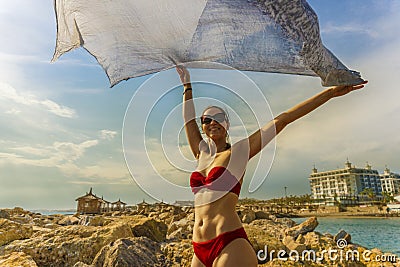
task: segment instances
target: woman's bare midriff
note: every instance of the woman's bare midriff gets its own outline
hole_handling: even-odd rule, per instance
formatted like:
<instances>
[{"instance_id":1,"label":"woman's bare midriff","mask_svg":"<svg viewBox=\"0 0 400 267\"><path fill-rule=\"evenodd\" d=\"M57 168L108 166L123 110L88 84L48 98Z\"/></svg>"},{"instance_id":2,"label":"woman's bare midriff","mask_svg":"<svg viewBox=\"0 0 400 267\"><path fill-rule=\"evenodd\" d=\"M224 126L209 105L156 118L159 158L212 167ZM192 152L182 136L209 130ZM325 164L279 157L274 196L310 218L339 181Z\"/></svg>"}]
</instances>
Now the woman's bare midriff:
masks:
<instances>
[{"instance_id":1,"label":"woman's bare midriff","mask_svg":"<svg viewBox=\"0 0 400 267\"><path fill-rule=\"evenodd\" d=\"M193 233L193 242L203 242L214 238L222 233L234 230L242 227L241 221L236 211L236 205L239 197L234 193L228 192L225 196L209 204L198 206L195 207L195 221ZM204 193L200 192L196 194L195 204L202 201L203 194L211 193L209 192Z\"/></svg>"}]
</instances>

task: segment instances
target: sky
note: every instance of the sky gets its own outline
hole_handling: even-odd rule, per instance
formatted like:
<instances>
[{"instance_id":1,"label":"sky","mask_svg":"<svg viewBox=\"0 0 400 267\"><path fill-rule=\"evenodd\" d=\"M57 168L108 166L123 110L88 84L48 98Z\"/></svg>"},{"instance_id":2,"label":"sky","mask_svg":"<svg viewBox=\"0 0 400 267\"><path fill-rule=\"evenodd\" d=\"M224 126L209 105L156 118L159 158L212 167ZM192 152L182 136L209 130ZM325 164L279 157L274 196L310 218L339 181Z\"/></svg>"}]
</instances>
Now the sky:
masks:
<instances>
[{"instance_id":1,"label":"sky","mask_svg":"<svg viewBox=\"0 0 400 267\"><path fill-rule=\"evenodd\" d=\"M168 202L190 199L190 194L176 192L159 185L155 172L163 175L166 179L187 189L188 171L196 163L190 156L179 119L181 94L178 90L154 92L146 91L154 83L160 85L164 79L179 85L178 77L174 70L124 81L111 88L107 76L91 55L82 48L67 53L54 63L50 63L55 48L56 26L53 0L32 1L28 0L0 1L0 97L0 208L22 207L28 209L67 209L76 207L75 199L92 189L94 193L110 201L121 200L129 204L135 204L144 200L151 202L162 200ZM393 172L400 173L400 137L399 132L400 92L398 88L400 68L400 39L397 28L400 23L400 2L391 0L343 0L331 1L309 0L311 6L318 15L323 43L347 66L360 72L369 83L364 89L331 101L288 127L276 138L274 153L266 152L266 158L257 158L250 162L240 197L266 199L283 196L285 186L288 194L310 194L308 177L314 164L319 171L342 168L347 158L357 167L364 167L367 162L382 173L386 166ZM246 72L247 76L254 82L261 96L243 103L233 96L200 84L199 96L206 97L213 92L225 102L230 103L228 111L232 119L256 117L271 118L323 90L319 78L292 75ZM253 194L248 191L251 178L258 166L262 166L268 175L259 188ZM141 123L141 113L148 112L144 135L136 126ZM174 162L177 153L185 159L183 164ZM257 100L265 98L266 107L257 107ZM146 100L140 93L145 91L153 97ZM201 70L191 72L193 77L201 77ZM246 82L235 84L245 91ZM232 141L238 135L232 127ZM164 139L164 146L159 146L160 138ZM240 132L240 119L236 125ZM125 161L124 151L129 154Z\"/></svg>"}]
</instances>

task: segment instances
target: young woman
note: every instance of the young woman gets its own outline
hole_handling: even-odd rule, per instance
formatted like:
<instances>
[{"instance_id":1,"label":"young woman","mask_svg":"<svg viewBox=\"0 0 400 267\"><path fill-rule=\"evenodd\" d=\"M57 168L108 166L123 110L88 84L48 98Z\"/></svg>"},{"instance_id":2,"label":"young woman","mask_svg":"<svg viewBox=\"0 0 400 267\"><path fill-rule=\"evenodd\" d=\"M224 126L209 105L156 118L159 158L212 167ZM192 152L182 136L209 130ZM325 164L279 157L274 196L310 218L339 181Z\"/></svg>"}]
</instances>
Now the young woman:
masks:
<instances>
[{"instance_id":1,"label":"young woman","mask_svg":"<svg viewBox=\"0 0 400 267\"><path fill-rule=\"evenodd\" d=\"M232 145L228 143L227 134L229 127L229 121L226 113L221 107L211 106L205 109L201 116L202 130L207 137L204 141L195 120L196 116L192 96L192 89L188 69L178 65L177 71L183 84L183 114L187 139L194 156L198 161L197 170L190 176L190 184L195 195L195 222L193 232L193 241L194 255L192 261L192 267L247 266L245 267L257 266L257 258L244 230L240 219L235 210L244 174L248 161L256 154L290 123L302 117L325 103L332 98L344 95L352 91L363 88L365 83L352 86L338 86L329 88L283 113L278 116L247 138Z\"/></svg>"}]
</instances>

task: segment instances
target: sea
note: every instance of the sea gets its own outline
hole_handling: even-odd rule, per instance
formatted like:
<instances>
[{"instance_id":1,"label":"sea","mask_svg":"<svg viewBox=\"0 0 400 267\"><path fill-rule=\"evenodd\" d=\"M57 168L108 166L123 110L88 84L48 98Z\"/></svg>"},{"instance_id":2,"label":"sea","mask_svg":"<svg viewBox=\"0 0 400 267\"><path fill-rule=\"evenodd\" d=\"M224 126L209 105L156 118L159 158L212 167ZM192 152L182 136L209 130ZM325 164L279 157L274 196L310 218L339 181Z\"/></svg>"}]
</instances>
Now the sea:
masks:
<instances>
[{"instance_id":1,"label":"sea","mask_svg":"<svg viewBox=\"0 0 400 267\"><path fill-rule=\"evenodd\" d=\"M351 242L358 244L368 249L377 248L384 252L389 252L395 254L400 258L400 217L387 217L372 218L368 217L364 218L360 217L354 218L344 218L322 217L317 217L319 224L315 230L316 231L322 233L329 233L334 235L342 229L351 235ZM308 218L294 218L293 220L300 224Z\"/></svg>"},{"instance_id":2,"label":"sea","mask_svg":"<svg viewBox=\"0 0 400 267\"><path fill-rule=\"evenodd\" d=\"M66 215L72 215L76 213L76 211L75 209L59 210L52 210L42 209L39 209L35 210L30 210L30 211L35 213L39 213L43 215L53 215L57 214Z\"/></svg>"}]
</instances>

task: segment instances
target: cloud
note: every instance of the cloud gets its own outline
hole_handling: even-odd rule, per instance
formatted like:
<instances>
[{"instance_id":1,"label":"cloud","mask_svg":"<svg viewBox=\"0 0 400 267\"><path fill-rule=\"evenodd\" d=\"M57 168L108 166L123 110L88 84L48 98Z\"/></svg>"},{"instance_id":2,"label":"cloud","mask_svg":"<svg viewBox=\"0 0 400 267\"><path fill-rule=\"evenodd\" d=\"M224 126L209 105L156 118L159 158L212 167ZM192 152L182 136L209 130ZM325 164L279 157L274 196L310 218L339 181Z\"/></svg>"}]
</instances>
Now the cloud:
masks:
<instances>
[{"instance_id":1,"label":"cloud","mask_svg":"<svg viewBox=\"0 0 400 267\"><path fill-rule=\"evenodd\" d=\"M13 153L4 153L0 152L0 163L2 158L5 159L12 159L18 158L22 157L18 155Z\"/></svg>"},{"instance_id":2,"label":"cloud","mask_svg":"<svg viewBox=\"0 0 400 267\"><path fill-rule=\"evenodd\" d=\"M32 146L19 146L10 148L8 149L17 153L0 153L0 164L10 163L16 165L25 165L45 167L55 167L64 170L64 164L69 163L71 164L76 162L85 155L86 150L97 145L99 141L95 140L89 140L77 144L69 142L55 142L50 146L46 146L38 145L34 147Z\"/></svg>"},{"instance_id":3,"label":"cloud","mask_svg":"<svg viewBox=\"0 0 400 267\"><path fill-rule=\"evenodd\" d=\"M334 34L338 33L342 34L344 33L363 34L367 35L370 37L374 38L378 36L380 34L374 30L361 25L348 24L336 25L331 24L327 24L326 26L321 29L321 33L330 34Z\"/></svg>"},{"instance_id":4,"label":"cloud","mask_svg":"<svg viewBox=\"0 0 400 267\"><path fill-rule=\"evenodd\" d=\"M54 151L55 151L57 156L60 160L69 162L73 162L81 158L87 149L97 145L98 144L98 140L89 140L78 144L67 142L55 142L53 146Z\"/></svg>"},{"instance_id":5,"label":"cloud","mask_svg":"<svg viewBox=\"0 0 400 267\"><path fill-rule=\"evenodd\" d=\"M358 42L359 49L373 45L379 46L383 45L387 42L398 38L397 29L400 22L400 16L398 15L400 11L400 5L398 1L369 1L368 4L359 7L353 12L357 12L357 16L350 17L345 19L331 17L329 22L321 26L321 32L325 34L329 34L337 40L344 41L346 40L338 37L339 36L344 36L341 34L346 34L355 38L350 41L353 42ZM370 17L371 19L365 21L365 17ZM351 7L352 6L351 1L347 1ZM349 47L352 44L348 43Z\"/></svg>"},{"instance_id":6,"label":"cloud","mask_svg":"<svg viewBox=\"0 0 400 267\"><path fill-rule=\"evenodd\" d=\"M88 150L95 147L99 144L99 140L88 140L80 143L64 142L55 142L49 146L38 145L34 146L24 145L26 146L17 146L9 148L10 152L0 152L0 165L12 164L15 165L25 165L37 167L56 168L68 177L80 177L82 180L77 181L76 183L85 183L92 179L94 180L89 183L109 183L111 178L111 183L120 184L132 183L127 167L123 161L114 161L107 159L97 161L93 165L93 160L90 159L90 155L87 155ZM8 145L3 142L4 147ZM69 183L75 183L75 181L73 181Z\"/></svg>"},{"instance_id":7,"label":"cloud","mask_svg":"<svg viewBox=\"0 0 400 267\"><path fill-rule=\"evenodd\" d=\"M19 104L25 106L32 107L36 107L38 108L54 114L61 117L70 118L75 117L76 113L74 109L58 104L52 100L46 99L39 99L34 95L30 93L24 92L19 92L9 84L3 83L0 82L0 99L8 101L12 101L16 104Z\"/></svg>"},{"instance_id":8,"label":"cloud","mask_svg":"<svg viewBox=\"0 0 400 267\"><path fill-rule=\"evenodd\" d=\"M99 133L99 137L102 139L106 140L110 140L114 139L117 134L117 132L116 131L108 130L101 130Z\"/></svg>"},{"instance_id":9,"label":"cloud","mask_svg":"<svg viewBox=\"0 0 400 267\"><path fill-rule=\"evenodd\" d=\"M95 165L91 165L82 167L78 167L77 165L69 163L64 164L60 167L64 173L68 174L71 177L81 177L80 181L74 180L69 183L81 183L87 182L101 184L108 184L112 183L119 184L132 183L133 181L126 166L123 162L116 162L105 160L99 162Z\"/></svg>"},{"instance_id":10,"label":"cloud","mask_svg":"<svg viewBox=\"0 0 400 267\"><path fill-rule=\"evenodd\" d=\"M22 112L21 111L21 110L14 108L11 109L4 112L7 114L16 115L17 115Z\"/></svg>"},{"instance_id":11,"label":"cloud","mask_svg":"<svg viewBox=\"0 0 400 267\"><path fill-rule=\"evenodd\" d=\"M13 54L9 53L9 54L0 52L0 59L8 64L13 63L21 64L30 63L36 63L42 61L44 60L42 59L36 55L29 55Z\"/></svg>"},{"instance_id":12,"label":"cloud","mask_svg":"<svg viewBox=\"0 0 400 267\"><path fill-rule=\"evenodd\" d=\"M0 19L0 24L2 27L2 39L9 41L0 43L0 50L5 50L10 52L17 51L23 51L27 54L34 54L46 44L50 33L52 38L56 29L54 21L54 16L53 6L50 0L40 1L36 2L21 0L16 0L12 1L0 1L0 8L1 12Z\"/></svg>"},{"instance_id":13,"label":"cloud","mask_svg":"<svg viewBox=\"0 0 400 267\"><path fill-rule=\"evenodd\" d=\"M102 69L100 65L96 62L94 58L91 58L87 55L83 55L84 59L66 58L62 58L62 57L52 64L63 65L68 65L72 67L91 67L95 68ZM86 53L86 51L78 50L79 52L76 53Z\"/></svg>"},{"instance_id":14,"label":"cloud","mask_svg":"<svg viewBox=\"0 0 400 267\"><path fill-rule=\"evenodd\" d=\"M46 99L47 100L39 101L38 102L38 103L50 112L57 115L61 117L71 118L75 116L76 112L72 109L64 106L62 106L50 100Z\"/></svg>"}]
</instances>

